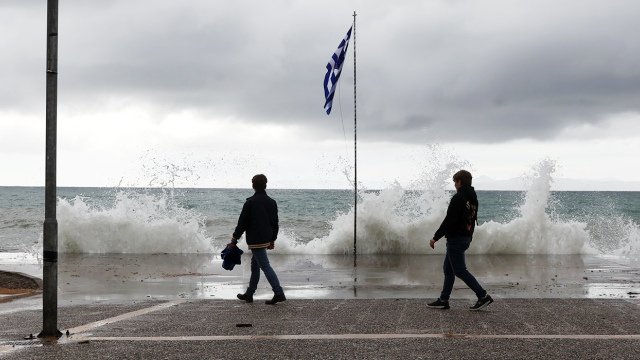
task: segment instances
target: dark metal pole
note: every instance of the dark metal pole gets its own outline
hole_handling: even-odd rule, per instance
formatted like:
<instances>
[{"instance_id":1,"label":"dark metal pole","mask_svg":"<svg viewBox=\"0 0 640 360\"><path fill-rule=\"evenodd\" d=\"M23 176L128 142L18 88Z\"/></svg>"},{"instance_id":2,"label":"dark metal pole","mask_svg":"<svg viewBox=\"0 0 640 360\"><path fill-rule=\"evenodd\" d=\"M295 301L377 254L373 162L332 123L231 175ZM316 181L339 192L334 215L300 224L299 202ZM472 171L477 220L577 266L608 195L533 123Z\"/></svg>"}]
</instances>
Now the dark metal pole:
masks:
<instances>
[{"instance_id":1,"label":"dark metal pole","mask_svg":"<svg viewBox=\"0 0 640 360\"><path fill-rule=\"evenodd\" d=\"M45 187L45 217L43 229L43 330L37 337L59 337L63 334L57 329L58 246L58 225L56 217L56 170L57 148L57 83L58 61L58 0L47 0L47 52L46 85L46 142Z\"/></svg>"},{"instance_id":2,"label":"dark metal pole","mask_svg":"<svg viewBox=\"0 0 640 360\"><path fill-rule=\"evenodd\" d=\"M353 31L353 42L354 64L354 252L354 268L356 264L357 244L357 202L358 198L357 185L357 124L356 91L356 18L357 14L354 10L353 18L354 16Z\"/></svg>"}]
</instances>

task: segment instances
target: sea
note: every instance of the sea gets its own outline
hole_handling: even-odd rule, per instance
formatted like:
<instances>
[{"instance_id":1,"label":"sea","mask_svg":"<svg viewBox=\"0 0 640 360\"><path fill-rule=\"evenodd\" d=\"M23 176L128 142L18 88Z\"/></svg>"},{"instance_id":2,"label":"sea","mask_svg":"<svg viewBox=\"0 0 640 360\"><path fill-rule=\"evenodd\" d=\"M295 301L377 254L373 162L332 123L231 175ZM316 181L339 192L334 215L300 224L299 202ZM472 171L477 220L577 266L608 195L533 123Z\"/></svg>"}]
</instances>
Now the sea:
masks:
<instances>
[{"instance_id":1,"label":"sea","mask_svg":"<svg viewBox=\"0 0 640 360\"><path fill-rule=\"evenodd\" d=\"M229 242L245 199L254 194L252 189L179 188L127 188L61 187L57 189L58 252L78 254L218 254ZM448 174L443 181L425 183L421 186L404 187L397 182L379 190L361 189L356 197L353 190L268 189L267 193L278 202L280 229L274 254L351 254L354 250L354 220L356 232L355 245L358 254L435 254L444 252L444 245L430 249L429 242L445 215L448 203L454 192L445 188L450 178ZM476 188L479 200L478 223L469 254L592 254L623 255L640 254L640 192L551 191L553 180L550 172L541 169L528 179L527 189L523 191L488 191ZM44 215L44 187L0 187L0 253L42 253L42 234ZM357 214L354 215L354 201L357 201Z\"/></svg>"}]
</instances>

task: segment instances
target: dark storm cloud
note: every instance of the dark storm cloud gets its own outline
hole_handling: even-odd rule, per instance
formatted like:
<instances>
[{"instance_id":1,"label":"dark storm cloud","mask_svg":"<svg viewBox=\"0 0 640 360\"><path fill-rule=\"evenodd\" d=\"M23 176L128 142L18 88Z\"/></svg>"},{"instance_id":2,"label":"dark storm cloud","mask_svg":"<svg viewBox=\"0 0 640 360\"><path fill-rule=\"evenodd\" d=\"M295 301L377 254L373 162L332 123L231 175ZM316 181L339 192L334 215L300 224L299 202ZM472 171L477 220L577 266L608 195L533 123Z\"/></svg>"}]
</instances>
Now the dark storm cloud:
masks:
<instances>
[{"instance_id":1,"label":"dark storm cloud","mask_svg":"<svg viewBox=\"0 0 640 360\"><path fill-rule=\"evenodd\" d=\"M350 51L332 116L324 115L322 81L327 61L350 25L352 9L357 9L358 108L359 130L366 139L415 142L428 138L440 141L461 140L481 142L499 142L522 138L548 139L569 126L598 122L610 115L628 111L640 111L640 42L640 3L623 1L531 2L490 1L423 2L419 1L342 3L294 1L174 2L140 1L64 1L60 7L60 94L62 105L78 109L108 106L110 99L119 98L151 107L160 121L163 113L188 109L210 118L231 116L242 121L301 125L319 136L341 136L340 105L346 121L351 121L353 94L353 56ZM13 12L15 16L36 12L38 21L26 20L31 27L22 26L19 18L2 27L4 34L13 29L25 34L2 42L2 66L13 69L0 86L0 107L25 109L44 93L44 71L34 74L35 64L44 60L44 7L29 6ZM21 2L11 2L13 10Z\"/></svg>"}]
</instances>

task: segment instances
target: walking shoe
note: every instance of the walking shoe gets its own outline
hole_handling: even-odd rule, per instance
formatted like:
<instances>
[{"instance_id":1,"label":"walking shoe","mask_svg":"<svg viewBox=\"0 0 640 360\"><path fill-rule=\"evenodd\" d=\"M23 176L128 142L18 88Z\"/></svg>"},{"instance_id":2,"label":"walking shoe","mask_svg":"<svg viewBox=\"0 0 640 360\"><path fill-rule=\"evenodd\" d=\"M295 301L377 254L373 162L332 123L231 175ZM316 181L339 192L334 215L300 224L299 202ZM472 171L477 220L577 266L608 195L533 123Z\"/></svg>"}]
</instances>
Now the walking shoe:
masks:
<instances>
[{"instance_id":1,"label":"walking shoe","mask_svg":"<svg viewBox=\"0 0 640 360\"><path fill-rule=\"evenodd\" d=\"M270 300L265 301L265 304L272 305L274 305L279 302L283 302L286 301L286 298L284 294L279 294L281 295L274 295L274 297Z\"/></svg>"},{"instance_id":2,"label":"walking shoe","mask_svg":"<svg viewBox=\"0 0 640 360\"><path fill-rule=\"evenodd\" d=\"M246 293L244 294L237 294L237 298L244 301L248 303L252 303L253 301L253 296L251 295L247 295Z\"/></svg>"},{"instance_id":3,"label":"walking shoe","mask_svg":"<svg viewBox=\"0 0 640 360\"><path fill-rule=\"evenodd\" d=\"M475 311L480 310L486 307L493 302L493 299L488 294L483 298L481 298L477 300L476 304L468 309L471 311Z\"/></svg>"},{"instance_id":4,"label":"walking shoe","mask_svg":"<svg viewBox=\"0 0 640 360\"><path fill-rule=\"evenodd\" d=\"M444 301L439 298L438 299L426 305L430 308L441 309L450 309L448 300L444 300Z\"/></svg>"}]
</instances>

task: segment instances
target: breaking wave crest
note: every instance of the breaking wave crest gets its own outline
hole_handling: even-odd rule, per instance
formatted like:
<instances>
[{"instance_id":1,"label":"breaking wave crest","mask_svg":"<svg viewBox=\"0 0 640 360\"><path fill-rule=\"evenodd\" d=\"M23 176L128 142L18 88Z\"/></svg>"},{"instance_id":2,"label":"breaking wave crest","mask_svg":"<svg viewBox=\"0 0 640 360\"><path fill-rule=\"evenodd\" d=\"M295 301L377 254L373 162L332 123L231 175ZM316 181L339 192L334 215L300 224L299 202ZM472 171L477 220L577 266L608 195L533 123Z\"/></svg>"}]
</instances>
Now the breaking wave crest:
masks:
<instances>
[{"instance_id":1,"label":"breaking wave crest","mask_svg":"<svg viewBox=\"0 0 640 360\"><path fill-rule=\"evenodd\" d=\"M512 220L505 223L490 221L478 224L468 254L586 254L605 253L624 254L640 252L640 232L637 224L618 218L603 223L597 221L594 229L589 230L586 221L568 220L556 217L550 205L551 185L556 165L554 161L546 159L533 166L533 171L527 178L529 185L522 203L512 210L519 214ZM358 205L357 228L357 253L362 254L429 254L445 252L444 241L438 242L434 251L429 246L429 241L444 218L451 194L445 190L444 182L424 181L430 187L419 190L414 194L395 184L377 193L361 193L362 203ZM349 254L353 252L353 208L349 212L338 216L331 224L333 229L327 237L315 239L308 243L302 243L288 236L279 244L281 253L324 254ZM592 237L590 233L599 230L608 225L607 238ZM452 175L456 164L452 164L445 173Z\"/></svg>"},{"instance_id":2,"label":"breaking wave crest","mask_svg":"<svg viewBox=\"0 0 640 360\"><path fill-rule=\"evenodd\" d=\"M172 191L153 192L136 190L115 189L112 198L101 205L95 199L78 196L72 199L59 199L58 205L59 237L60 252L75 253L218 253L229 238L224 235L218 242L210 233L216 223L196 209L180 205L174 199ZM554 161L545 159L534 166L527 178L529 185L521 202L513 207L512 212L517 215L503 222L489 221L480 223L476 228L469 254L587 254L598 253L619 254L640 253L640 231L637 223L618 217L568 219L559 217L554 210L555 203L550 190L556 165ZM435 251L429 247L429 241L445 216L451 193L445 187L454 172L465 165L455 161L444 165L435 171L425 171L422 179L409 190L395 183L380 191L362 191L359 196L357 223L357 253L362 254L425 254L444 253L445 247L444 241L437 242ZM348 211L335 214L329 224L331 229L328 234L309 241L301 240L294 229L283 228L279 235L275 253L288 254L352 254L354 245L354 208ZM224 227L230 227L237 214L221 220ZM479 212L483 210L481 200Z\"/></svg>"},{"instance_id":3,"label":"breaking wave crest","mask_svg":"<svg viewBox=\"0 0 640 360\"><path fill-rule=\"evenodd\" d=\"M61 252L72 253L195 253L211 251L211 239L205 233L205 217L197 212L181 207L171 200L171 196L167 193L160 194L140 193L132 191L120 190L115 193L115 201L108 207L88 203L87 199L77 196L71 200L59 199L57 208L59 225L59 247Z\"/></svg>"}]
</instances>

